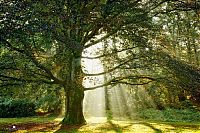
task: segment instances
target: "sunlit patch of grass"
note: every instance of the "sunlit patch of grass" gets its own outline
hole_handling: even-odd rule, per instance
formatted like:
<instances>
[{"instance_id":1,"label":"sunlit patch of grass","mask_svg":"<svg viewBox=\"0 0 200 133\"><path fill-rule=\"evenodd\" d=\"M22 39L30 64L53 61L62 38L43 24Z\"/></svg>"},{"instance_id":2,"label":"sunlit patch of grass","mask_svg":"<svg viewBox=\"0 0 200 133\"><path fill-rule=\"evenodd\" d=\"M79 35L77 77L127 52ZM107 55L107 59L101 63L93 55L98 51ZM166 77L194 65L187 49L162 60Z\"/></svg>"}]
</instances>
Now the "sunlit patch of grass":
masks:
<instances>
[{"instance_id":1,"label":"sunlit patch of grass","mask_svg":"<svg viewBox=\"0 0 200 133\"><path fill-rule=\"evenodd\" d=\"M1 118L0 120L0 124L13 124L28 123L32 122L35 123L42 123L46 122L45 123L54 121L57 117L55 116L45 117L39 116L41 117L36 116L38 117L29 117L15 118Z\"/></svg>"},{"instance_id":2,"label":"sunlit patch of grass","mask_svg":"<svg viewBox=\"0 0 200 133\"><path fill-rule=\"evenodd\" d=\"M194 110L184 109L185 110L173 109L159 110L152 109L148 109L141 111L139 114L139 116L145 120L142 120L152 124L155 127L162 130L162 132L193 132L198 132L200 133L200 112Z\"/></svg>"},{"instance_id":3,"label":"sunlit patch of grass","mask_svg":"<svg viewBox=\"0 0 200 133\"><path fill-rule=\"evenodd\" d=\"M150 124L157 129L158 129L162 132L183 133L181 132L188 133L198 133L196 132L200 133L200 127L199 123L194 123L192 124L188 122L169 122L153 121L155 122L151 121L148 121L144 122L139 122L142 124L146 125L146 123Z\"/></svg>"},{"instance_id":4,"label":"sunlit patch of grass","mask_svg":"<svg viewBox=\"0 0 200 133\"><path fill-rule=\"evenodd\" d=\"M14 133L27 133L29 131L25 130L19 130Z\"/></svg>"},{"instance_id":5,"label":"sunlit patch of grass","mask_svg":"<svg viewBox=\"0 0 200 133\"><path fill-rule=\"evenodd\" d=\"M88 124L91 123L104 123L108 120L107 119L106 117L89 117L87 118L86 119L86 120Z\"/></svg>"},{"instance_id":6,"label":"sunlit patch of grass","mask_svg":"<svg viewBox=\"0 0 200 133\"><path fill-rule=\"evenodd\" d=\"M61 133L65 132L72 133L200 133L200 124L196 122L197 123L183 122L163 122L159 121L141 120L134 121L128 120L124 121L114 120L108 120L110 121L100 123L94 122L96 123L89 123L86 125L78 126L74 125L70 126L62 126L58 124L56 125L52 128L48 126L47 125L45 129L42 129L42 124L41 127L36 127L29 129L23 129L16 131L20 133L27 132L38 132ZM18 123L23 124L27 124L31 122L36 123L45 123L56 122L56 123L62 120L62 118L52 117L29 117L27 118L6 118L0 119L0 126L2 123L7 124L5 123L16 124ZM93 121L96 118L92 118Z\"/></svg>"},{"instance_id":7,"label":"sunlit patch of grass","mask_svg":"<svg viewBox=\"0 0 200 133\"><path fill-rule=\"evenodd\" d=\"M198 126L193 126L195 127L190 128L189 123L184 123L183 125L180 123L178 123L178 127L175 123L164 123L144 121L116 121L112 120L112 121L106 123L85 125L85 126L80 127L77 132L91 133L95 132L96 133L134 133L164 133L168 132L173 133L200 133L200 130Z\"/></svg>"},{"instance_id":8,"label":"sunlit patch of grass","mask_svg":"<svg viewBox=\"0 0 200 133\"><path fill-rule=\"evenodd\" d=\"M99 124L87 125L82 127L77 131L82 132L86 132L91 133L89 132L102 133L133 133L160 133L160 130L155 128L152 129L152 125L150 128L150 124L146 125L148 124L140 123L135 123L123 121L111 121L107 123Z\"/></svg>"},{"instance_id":9,"label":"sunlit patch of grass","mask_svg":"<svg viewBox=\"0 0 200 133\"><path fill-rule=\"evenodd\" d=\"M61 122L63 119L63 117L57 117L53 120L56 122Z\"/></svg>"}]
</instances>

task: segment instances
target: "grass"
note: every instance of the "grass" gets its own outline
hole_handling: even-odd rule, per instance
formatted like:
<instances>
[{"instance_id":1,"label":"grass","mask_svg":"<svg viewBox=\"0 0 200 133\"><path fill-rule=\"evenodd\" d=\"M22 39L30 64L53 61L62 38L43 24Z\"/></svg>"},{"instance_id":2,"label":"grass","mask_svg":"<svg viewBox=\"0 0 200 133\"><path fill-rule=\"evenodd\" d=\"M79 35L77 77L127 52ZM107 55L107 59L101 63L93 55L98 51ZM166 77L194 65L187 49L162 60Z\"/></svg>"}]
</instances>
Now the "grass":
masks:
<instances>
[{"instance_id":1,"label":"grass","mask_svg":"<svg viewBox=\"0 0 200 133\"><path fill-rule=\"evenodd\" d=\"M168 132L181 133L200 133L200 129L198 124L192 127L190 123L183 123L185 124L179 123L169 123L151 122L143 120L144 121L116 121L112 120L112 121L106 123L92 124L85 125L75 130L68 132L77 133L118 133L164 133ZM57 133L61 132L65 132L68 130L64 129L60 129Z\"/></svg>"},{"instance_id":2,"label":"grass","mask_svg":"<svg viewBox=\"0 0 200 133\"><path fill-rule=\"evenodd\" d=\"M41 132L68 133L200 133L200 128L199 113L194 111L186 110L177 110L171 109L160 111L150 109L148 110L141 111L139 115L144 119L132 120L121 121L113 120L109 119L108 121L96 122L94 124L95 118L88 119L89 123L86 125L81 125L63 126L58 123L63 119L55 116L38 117L16 118L0 118L0 131L17 131L21 133L26 132L37 132L37 133ZM14 124L16 127L14 130L12 127ZM96 118L98 120L100 119Z\"/></svg>"},{"instance_id":3,"label":"grass","mask_svg":"<svg viewBox=\"0 0 200 133\"><path fill-rule=\"evenodd\" d=\"M17 131L22 133L25 132L50 132L61 133L65 132L70 133L163 133L167 132L182 133L200 133L200 123L180 122L168 122L158 121L148 120L132 121L126 120L128 121L119 121L111 120L107 122L101 123L88 123L87 125L77 126L79 125L67 126L62 126L58 124L58 119L56 122L56 117L30 117L26 118L1 118L0 121L0 125L5 124L8 126L16 124L16 127L20 127ZM48 124L54 122L56 124Z\"/></svg>"},{"instance_id":4,"label":"grass","mask_svg":"<svg viewBox=\"0 0 200 133\"><path fill-rule=\"evenodd\" d=\"M30 117L16 118L2 118L1 117L0 122L1 126L3 124L13 124L28 123L46 123L51 122L56 119L56 116L45 117L41 116L39 117Z\"/></svg>"},{"instance_id":5,"label":"grass","mask_svg":"<svg viewBox=\"0 0 200 133\"><path fill-rule=\"evenodd\" d=\"M62 119L62 118L54 116L36 116L34 117L15 118L1 118L0 121L0 132L12 132L17 131L21 133L26 132L36 132L50 131L50 132L55 130L53 129L58 127L57 126Z\"/></svg>"}]
</instances>

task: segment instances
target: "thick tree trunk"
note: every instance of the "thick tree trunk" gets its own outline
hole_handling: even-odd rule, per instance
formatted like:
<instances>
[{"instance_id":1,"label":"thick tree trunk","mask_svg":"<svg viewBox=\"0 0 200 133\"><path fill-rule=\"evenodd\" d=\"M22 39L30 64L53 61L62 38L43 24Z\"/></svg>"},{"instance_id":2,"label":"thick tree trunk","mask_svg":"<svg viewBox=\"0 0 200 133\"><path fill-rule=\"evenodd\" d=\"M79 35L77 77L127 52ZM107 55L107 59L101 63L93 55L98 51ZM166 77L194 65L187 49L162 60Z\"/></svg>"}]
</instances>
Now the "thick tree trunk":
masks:
<instances>
[{"instance_id":1,"label":"thick tree trunk","mask_svg":"<svg viewBox=\"0 0 200 133\"><path fill-rule=\"evenodd\" d=\"M62 122L62 124L84 124L86 123L85 119L83 115L83 107L84 89L82 85L83 77L83 75L81 65L81 59L79 58L75 58L73 57L69 66L70 74L69 78L67 80L65 85L64 86L66 99L65 102L65 117Z\"/></svg>"},{"instance_id":2,"label":"thick tree trunk","mask_svg":"<svg viewBox=\"0 0 200 133\"><path fill-rule=\"evenodd\" d=\"M73 85L72 87L70 84L70 90L67 88L65 88L66 97L65 106L65 117L62 122L62 124L85 124L85 119L83 115L83 105L84 91L80 89L79 88L79 87L74 84Z\"/></svg>"}]
</instances>

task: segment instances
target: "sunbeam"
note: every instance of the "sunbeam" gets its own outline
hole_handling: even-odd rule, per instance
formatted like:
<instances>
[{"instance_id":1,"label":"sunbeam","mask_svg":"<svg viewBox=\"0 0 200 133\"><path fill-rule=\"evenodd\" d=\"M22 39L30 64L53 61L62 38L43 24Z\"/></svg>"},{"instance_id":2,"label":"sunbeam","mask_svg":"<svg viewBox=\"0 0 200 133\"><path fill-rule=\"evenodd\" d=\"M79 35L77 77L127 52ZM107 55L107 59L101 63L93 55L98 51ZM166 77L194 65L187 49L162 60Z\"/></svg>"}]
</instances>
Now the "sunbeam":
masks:
<instances>
[{"instance_id":1,"label":"sunbeam","mask_svg":"<svg viewBox=\"0 0 200 133\"><path fill-rule=\"evenodd\" d=\"M83 104L83 110L85 118L88 123L96 123L105 122L106 120L105 101L105 92L103 87L93 90L85 91L85 94ZM100 61L99 59L84 59L83 58L82 63L84 67L84 72L87 73L95 73L102 72L103 70L103 66ZM84 81L84 83L83 85L88 88L88 87L92 87L103 83L103 75L99 76L87 76ZM97 46L87 49L83 56L90 56L90 57L94 55L96 50L102 46L98 45Z\"/></svg>"},{"instance_id":2,"label":"sunbeam","mask_svg":"<svg viewBox=\"0 0 200 133\"><path fill-rule=\"evenodd\" d=\"M109 98L110 108L114 119L122 120L127 119L131 119L133 115L133 112L135 111L131 110L131 109L133 104L129 104L132 103L133 103L133 101L129 101L131 103L128 103L128 99L131 96L128 96L128 95L124 88L121 88L123 87L119 85L115 87L113 87L113 88L109 90Z\"/></svg>"},{"instance_id":3,"label":"sunbeam","mask_svg":"<svg viewBox=\"0 0 200 133\"><path fill-rule=\"evenodd\" d=\"M104 122L109 119L111 119L107 117L110 117L115 120L130 120L137 119L137 113L138 109L147 105L149 108L149 106L153 107L153 102L149 95L148 94L144 86L136 86L124 85L120 84L108 89L108 87L102 87L97 89L85 91L85 96L83 102L83 109L84 115L88 123L99 123ZM83 72L91 74L100 73L104 71L104 67L100 60L101 59L93 59L83 58L82 60ZM99 75L101 76L86 76L83 85L87 88L97 86L102 84L108 80L109 76L103 75ZM89 49L86 50L83 55L85 57L94 57L96 53L97 49L103 49L101 44L94 46Z\"/></svg>"}]
</instances>

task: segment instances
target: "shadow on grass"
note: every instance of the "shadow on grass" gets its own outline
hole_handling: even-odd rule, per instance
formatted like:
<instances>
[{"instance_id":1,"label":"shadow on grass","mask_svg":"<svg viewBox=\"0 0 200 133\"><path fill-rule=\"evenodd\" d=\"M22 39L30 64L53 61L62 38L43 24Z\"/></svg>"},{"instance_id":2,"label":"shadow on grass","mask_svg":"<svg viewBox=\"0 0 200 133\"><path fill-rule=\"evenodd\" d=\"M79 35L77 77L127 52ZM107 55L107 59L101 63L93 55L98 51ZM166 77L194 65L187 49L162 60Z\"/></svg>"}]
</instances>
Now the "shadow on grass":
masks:
<instances>
[{"instance_id":1,"label":"shadow on grass","mask_svg":"<svg viewBox=\"0 0 200 133\"><path fill-rule=\"evenodd\" d=\"M99 126L98 124L93 130L97 131L95 132L100 132L104 133L109 132L113 132L113 131L117 133L122 133L123 132L123 128L121 127L117 124L115 124L110 121L108 121L108 122L101 125ZM91 133L91 130L90 131Z\"/></svg>"},{"instance_id":2,"label":"shadow on grass","mask_svg":"<svg viewBox=\"0 0 200 133\"><path fill-rule=\"evenodd\" d=\"M40 118L30 118L29 122L26 117L26 119L24 118L20 119L19 118L20 122L14 122L18 119L3 119L7 121L0 123L0 132L11 132L23 130L29 132L45 132L66 133L73 133L86 132L90 133L95 132L101 132L103 133L110 132L123 133L121 132L140 133L138 132L144 133L142 132L149 133L151 132L156 133L161 133L167 131L179 132L184 131L190 132L194 131L195 132L199 130L200 128L200 123L193 123L173 122L165 122L145 121L138 121L140 120L130 121L110 120L104 123L90 123L86 125L61 125L59 124L62 119L61 117L55 118L56 117L50 118L44 118L38 117ZM15 128L12 127L15 126Z\"/></svg>"},{"instance_id":3,"label":"shadow on grass","mask_svg":"<svg viewBox=\"0 0 200 133\"><path fill-rule=\"evenodd\" d=\"M162 133L162 130L156 128L151 124L146 122L142 122L138 124L142 124L154 130L155 132L156 133Z\"/></svg>"},{"instance_id":4,"label":"shadow on grass","mask_svg":"<svg viewBox=\"0 0 200 133\"><path fill-rule=\"evenodd\" d=\"M113 131L117 133L123 133L123 132L128 130L128 128L130 132L135 132L130 130L131 128L131 126L138 125L142 125L148 128L153 130L153 132L158 133L162 133L163 131L159 129L158 129L151 124L146 122L142 122L130 123L124 126L123 126L120 124L113 123L110 119L107 123L107 125L102 126L96 129L104 132L111 131Z\"/></svg>"},{"instance_id":5,"label":"shadow on grass","mask_svg":"<svg viewBox=\"0 0 200 133\"><path fill-rule=\"evenodd\" d=\"M182 129L186 129L199 130L200 128L200 124L192 123L182 123L176 122L178 123L165 123L175 128Z\"/></svg>"},{"instance_id":6,"label":"shadow on grass","mask_svg":"<svg viewBox=\"0 0 200 133\"><path fill-rule=\"evenodd\" d=\"M77 133L80 127L84 126L82 125L61 125L59 129L53 133L61 133L65 132L70 133Z\"/></svg>"},{"instance_id":7,"label":"shadow on grass","mask_svg":"<svg viewBox=\"0 0 200 133\"><path fill-rule=\"evenodd\" d=\"M117 133L122 133L123 129L124 128L121 128L118 124L114 124L112 121L108 121L108 122L111 126L112 129Z\"/></svg>"}]
</instances>

